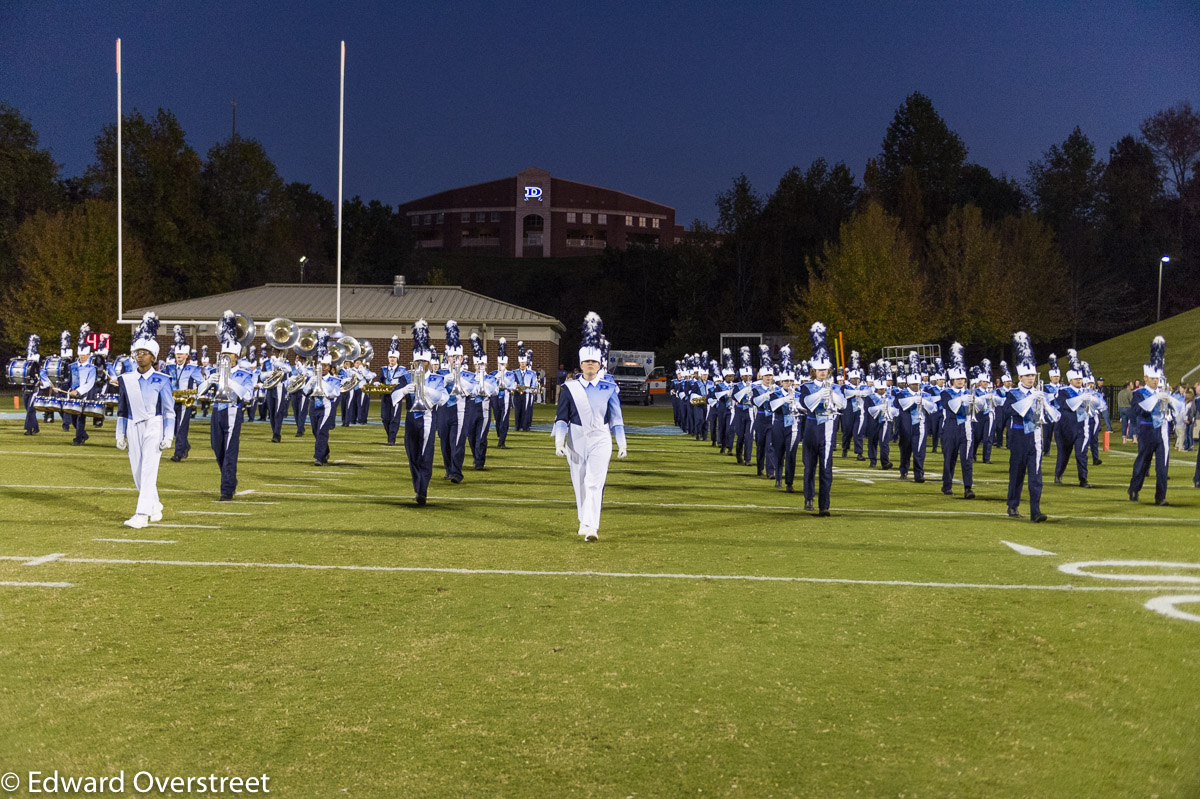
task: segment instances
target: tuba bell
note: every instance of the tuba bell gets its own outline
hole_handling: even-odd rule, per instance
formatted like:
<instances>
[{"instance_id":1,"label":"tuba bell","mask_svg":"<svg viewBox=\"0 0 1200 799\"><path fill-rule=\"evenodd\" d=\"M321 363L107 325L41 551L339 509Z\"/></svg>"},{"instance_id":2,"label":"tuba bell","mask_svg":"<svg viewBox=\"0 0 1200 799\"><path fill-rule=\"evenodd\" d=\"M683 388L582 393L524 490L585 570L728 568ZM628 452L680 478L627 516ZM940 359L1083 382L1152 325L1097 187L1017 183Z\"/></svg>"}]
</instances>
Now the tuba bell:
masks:
<instances>
[{"instance_id":1,"label":"tuba bell","mask_svg":"<svg viewBox=\"0 0 1200 799\"><path fill-rule=\"evenodd\" d=\"M314 357L316 352L318 335L317 330L311 327L302 327L297 332L297 339L290 348L295 352L297 356L303 359L308 359Z\"/></svg>"},{"instance_id":2,"label":"tuba bell","mask_svg":"<svg viewBox=\"0 0 1200 799\"><path fill-rule=\"evenodd\" d=\"M298 325L289 319L281 317L277 317L266 324L265 329L265 337L269 345L278 350L286 350L292 348L299 338L301 330Z\"/></svg>"},{"instance_id":3,"label":"tuba bell","mask_svg":"<svg viewBox=\"0 0 1200 799\"><path fill-rule=\"evenodd\" d=\"M235 313L235 328L239 344L244 349L248 347L255 337L255 324L253 319L247 315L242 313Z\"/></svg>"}]
</instances>

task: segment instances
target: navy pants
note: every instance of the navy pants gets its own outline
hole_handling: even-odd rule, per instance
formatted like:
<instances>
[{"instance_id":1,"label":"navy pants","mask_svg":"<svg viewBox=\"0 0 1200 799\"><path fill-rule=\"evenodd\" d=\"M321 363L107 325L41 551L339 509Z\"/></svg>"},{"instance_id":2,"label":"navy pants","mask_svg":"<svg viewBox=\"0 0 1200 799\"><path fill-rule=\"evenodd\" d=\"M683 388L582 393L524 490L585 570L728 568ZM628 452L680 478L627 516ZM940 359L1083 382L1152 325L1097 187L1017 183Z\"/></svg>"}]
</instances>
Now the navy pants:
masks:
<instances>
[{"instance_id":1,"label":"navy pants","mask_svg":"<svg viewBox=\"0 0 1200 799\"><path fill-rule=\"evenodd\" d=\"M433 417L431 411L409 411L406 417L404 443L414 490L417 497L426 498L433 469L435 431L433 427Z\"/></svg>"},{"instance_id":2,"label":"navy pants","mask_svg":"<svg viewBox=\"0 0 1200 799\"><path fill-rule=\"evenodd\" d=\"M71 423L74 427L76 432L73 441L80 443L87 441L90 437L87 432L87 417L81 414L76 414L71 417Z\"/></svg>"},{"instance_id":3,"label":"navy pants","mask_svg":"<svg viewBox=\"0 0 1200 799\"><path fill-rule=\"evenodd\" d=\"M184 458L190 450L189 434L190 420L194 409L175 402L175 442L174 457Z\"/></svg>"},{"instance_id":4,"label":"navy pants","mask_svg":"<svg viewBox=\"0 0 1200 799\"><path fill-rule=\"evenodd\" d=\"M497 432L498 446L504 446L510 422L510 417L512 406L511 400L513 396L510 391L500 391L498 395L492 399L492 408Z\"/></svg>"},{"instance_id":5,"label":"navy pants","mask_svg":"<svg viewBox=\"0 0 1200 799\"><path fill-rule=\"evenodd\" d=\"M490 401L486 398L468 398L464 420L466 428L466 438L471 450L473 458L473 464L476 469L483 469L486 463L487 443L488 434L490 429Z\"/></svg>"},{"instance_id":6,"label":"navy pants","mask_svg":"<svg viewBox=\"0 0 1200 799\"><path fill-rule=\"evenodd\" d=\"M914 478L923 480L926 449L926 416L923 411L918 412L919 416L919 422L912 422L910 411L904 411L899 415L900 426L899 430L900 458L899 473L902 478L908 474L911 462Z\"/></svg>"},{"instance_id":7,"label":"navy pants","mask_svg":"<svg viewBox=\"0 0 1200 799\"><path fill-rule=\"evenodd\" d=\"M1169 446L1167 440L1168 432L1166 424L1156 430L1152 424L1139 422L1137 431L1138 441L1138 453L1134 462L1130 490L1134 492L1140 491L1149 473L1152 463L1155 469L1155 502L1165 501L1167 491Z\"/></svg>"},{"instance_id":8,"label":"navy pants","mask_svg":"<svg viewBox=\"0 0 1200 799\"><path fill-rule=\"evenodd\" d=\"M282 383L273 389L268 389L268 404L272 429L272 438L277 439L281 437L283 423L287 415L288 404Z\"/></svg>"},{"instance_id":9,"label":"navy pants","mask_svg":"<svg viewBox=\"0 0 1200 799\"><path fill-rule=\"evenodd\" d=\"M36 391L26 392L24 399L26 406L26 414L24 428L27 432L37 433L40 429L37 417L37 413L33 407L33 402L38 395Z\"/></svg>"},{"instance_id":10,"label":"navy pants","mask_svg":"<svg viewBox=\"0 0 1200 799\"><path fill-rule=\"evenodd\" d=\"M369 419L369 412L372 395L360 389L357 393L357 404L358 414L356 423L363 425L367 424Z\"/></svg>"},{"instance_id":11,"label":"navy pants","mask_svg":"<svg viewBox=\"0 0 1200 799\"><path fill-rule=\"evenodd\" d=\"M875 466L878 452L878 459L886 469L890 464L890 447L893 434L893 428L894 422L882 421L878 418L872 422L872 431L868 439L868 456L871 466Z\"/></svg>"},{"instance_id":12,"label":"navy pants","mask_svg":"<svg viewBox=\"0 0 1200 799\"><path fill-rule=\"evenodd\" d=\"M1043 456L1041 431L1036 428L1030 433L1025 433L1023 423L1018 419L1008 430L1010 458L1007 503L1008 508L1015 510L1019 508L1024 484L1027 478L1030 497L1030 517L1035 520L1039 514L1043 483L1041 468L1041 461Z\"/></svg>"},{"instance_id":13,"label":"navy pants","mask_svg":"<svg viewBox=\"0 0 1200 799\"><path fill-rule=\"evenodd\" d=\"M797 452L803 437L803 422L784 427L784 445L785 455L783 467L783 475L785 484L790 488L793 486L796 468Z\"/></svg>"},{"instance_id":14,"label":"navy pants","mask_svg":"<svg viewBox=\"0 0 1200 799\"><path fill-rule=\"evenodd\" d=\"M952 490L953 481L956 465L961 464L963 485L967 490L973 487L973 472L972 447L967 440L970 422L966 421L962 424L953 421L944 428L942 436L943 466L942 489L945 494Z\"/></svg>"},{"instance_id":15,"label":"navy pants","mask_svg":"<svg viewBox=\"0 0 1200 799\"><path fill-rule=\"evenodd\" d=\"M806 503L812 502L815 492L818 499L817 510L828 510L830 506L833 470L832 463L833 452L837 445L835 437L837 421L833 418L821 425L814 416L806 420L804 427L802 457L804 472L804 495Z\"/></svg>"},{"instance_id":16,"label":"navy pants","mask_svg":"<svg viewBox=\"0 0 1200 799\"><path fill-rule=\"evenodd\" d=\"M1057 425L1057 435L1058 452L1056 460L1055 475L1056 480L1062 477L1073 453L1076 461L1079 483L1088 482L1088 442L1091 432L1089 419L1082 422L1064 417Z\"/></svg>"},{"instance_id":17,"label":"navy pants","mask_svg":"<svg viewBox=\"0 0 1200 799\"><path fill-rule=\"evenodd\" d=\"M441 445L441 453L446 476L452 479L456 478L461 480L463 476L462 468L465 457L465 445L464 432L460 417L460 405L456 402L452 405L443 405L434 411L434 422Z\"/></svg>"},{"instance_id":18,"label":"navy pants","mask_svg":"<svg viewBox=\"0 0 1200 799\"><path fill-rule=\"evenodd\" d=\"M994 412L985 414L978 414L974 423L972 452L971 457L972 461L976 460L981 444L983 451L983 461L986 463L990 462L995 432L993 428L997 414Z\"/></svg>"},{"instance_id":19,"label":"navy pants","mask_svg":"<svg viewBox=\"0 0 1200 799\"><path fill-rule=\"evenodd\" d=\"M323 462L327 461L330 455L329 440L330 431L334 427L336 419L334 406L331 401L325 399L319 407L314 401L310 413L310 419L315 439L314 450L314 459Z\"/></svg>"},{"instance_id":20,"label":"navy pants","mask_svg":"<svg viewBox=\"0 0 1200 799\"><path fill-rule=\"evenodd\" d=\"M302 435L305 430L305 424L307 417L307 407L309 404L309 398L300 391L298 391L291 396L291 405L297 428L297 434Z\"/></svg>"},{"instance_id":21,"label":"navy pants","mask_svg":"<svg viewBox=\"0 0 1200 799\"><path fill-rule=\"evenodd\" d=\"M391 394L384 394L381 398L381 420L385 429L387 442L391 445L395 443L397 433L400 425L401 415L395 408L392 399Z\"/></svg>"},{"instance_id":22,"label":"navy pants","mask_svg":"<svg viewBox=\"0 0 1200 799\"><path fill-rule=\"evenodd\" d=\"M753 424L753 434L756 452L755 459L757 474L762 475L765 467L766 475L772 479L775 475L775 457L767 457L779 452L781 445L781 433L775 429L771 413L755 412ZM768 452L769 445L774 445L772 450Z\"/></svg>"},{"instance_id":23,"label":"navy pants","mask_svg":"<svg viewBox=\"0 0 1200 799\"><path fill-rule=\"evenodd\" d=\"M737 456L737 463L749 465L751 461L752 447L751 424L751 415L748 409L735 407L732 424L732 433L734 444L734 450Z\"/></svg>"},{"instance_id":24,"label":"navy pants","mask_svg":"<svg viewBox=\"0 0 1200 799\"><path fill-rule=\"evenodd\" d=\"M213 404L210 432L210 443L221 473L220 492L222 497L232 497L237 487L237 466L243 413L241 404L221 405Z\"/></svg>"}]
</instances>

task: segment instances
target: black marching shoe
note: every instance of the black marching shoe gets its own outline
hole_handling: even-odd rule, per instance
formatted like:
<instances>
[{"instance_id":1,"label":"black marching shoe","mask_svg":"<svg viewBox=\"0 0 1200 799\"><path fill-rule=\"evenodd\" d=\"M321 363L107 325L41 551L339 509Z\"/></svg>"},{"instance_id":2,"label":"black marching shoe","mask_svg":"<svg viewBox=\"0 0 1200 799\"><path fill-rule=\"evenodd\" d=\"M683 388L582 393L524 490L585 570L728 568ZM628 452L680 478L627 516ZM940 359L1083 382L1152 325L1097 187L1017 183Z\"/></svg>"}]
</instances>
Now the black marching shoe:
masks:
<instances>
[{"instance_id":1,"label":"black marching shoe","mask_svg":"<svg viewBox=\"0 0 1200 799\"><path fill-rule=\"evenodd\" d=\"M924 483L926 479L922 476L923 477L915 477L914 480L915 483Z\"/></svg>"},{"instance_id":2,"label":"black marching shoe","mask_svg":"<svg viewBox=\"0 0 1200 799\"><path fill-rule=\"evenodd\" d=\"M1128 492L1129 499L1134 502L1138 501L1139 492L1130 489Z\"/></svg>"},{"instance_id":3,"label":"black marching shoe","mask_svg":"<svg viewBox=\"0 0 1200 799\"><path fill-rule=\"evenodd\" d=\"M782 479L777 477L775 481L775 488L778 488L777 489L782 487Z\"/></svg>"},{"instance_id":4,"label":"black marching shoe","mask_svg":"<svg viewBox=\"0 0 1200 799\"><path fill-rule=\"evenodd\" d=\"M1155 501L1155 505L1163 507L1169 506L1169 502L1164 498L1163 499Z\"/></svg>"},{"instance_id":5,"label":"black marching shoe","mask_svg":"<svg viewBox=\"0 0 1200 799\"><path fill-rule=\"evenodd\" d=\"M814 507L812 501L806 501L804 505L804 511L814 511Z\"/></svg>"},{"instance_id":6,"label":"black marching shoe","mask_svg":"<svg viewBox=\"0 0 1200 799\"><path fill-rule=\"evenodd\" d=\"M794 493L794 489L792 485L788 484L786 487L785 492L788 493Z\"/></svg>"},{"instance_id":7,"label":"black marching shoe","mask_svg":"<svg viewBox=\"0 0 1200 799\"><path fill-rule=\"evenodd\" d=\"M426 495L417 495L414 499L416 504L419 506L424 506L426 503Z\"/></svg>"},{"instance_id":8,"label":"black marching shoe","mask_svg":"<svg viewBox=\"0 0 1200 799\"><path fill-rule=\"evenodd\" d=\"M179 462L182 460L178 455L175 455L171 456L170 461L175 462Z\"/></svg>"},{"instance_id":9,"label":"black marching shoe","mask_svg":"<svg viewBox=\"0 0 1200 799\"><path fill-rule=\"evenodd\" d=\"M975 498L975 492L970 487L966 487L964 494L964 499L970 500Z\"/></svg>"},{"instance_id":10,"label":"black marching shoe","mask_svg":"<svg viewBox=\"0 0 1200 799\"><path fill-rule=\"evenodd\" d=\"M458 476L454 476L449 478L450 482L457 484L461 483L463 478Z\"/></svg>"},{"instance_id":11,"label":"black marching shoe","mask_svg":"<svg viewBox=\"0 0 1200 799\"><path fill-rule=\"evenodd\" d=\"M1085 481L1080 481L1079 486L1081 488L1090 489L1094 487L1089 481L1083 480Z\"/></svg>"},{"instance_id":12,"label":"black marching shoe","mask_svg":"<svg viewBox=\"0 0 1200 799\"><path fill-rule=\"evenodd\" d=\"M1041 523L1047 521L1048 517L1043 513L1039 513L1030 519L1034 523Z\"/></svg>"},{"instance_id":13,"label":"black marching shoe","mask_svg":"<svg viewBox=\"0 0 1200 799\"><path fill-rule=\"evenodd\" d=\"M944 495L951 496L953 496L953 492L952 489L944 488L940 490Z\"/></svg>"},{"instance_id":14,"label":"black marching shoe","mask_svg":"<svg viewBox=\"0 0 1200 799\"><path fill-rule=\"evenodd\" d=\"M301 437L304 435L303 431L297 431L295 435L295 437Z\"/></svg>"},{"instance_id":15,"label":"black marching shoe","mask_svg":"<svg viewBox=\"0 0 1200 799\"><path fill-rule=\"evenodd\" d=\"M1009 507L1007 510L1007 515L1011 518L1019 518L1020 514L1018 510L1014 508Z\"/></svg>"},{"instance_id":16,"label":"black marching shoe","mask_svg":"<svg viewBox=\"0 0 1200 799\"><path fill-rule=\"evenodd\" d=\"M1200 480L1195 480L1194 483L1194 488L1199 489L1200 489Z\"/></svg>"},{"instance_id":17,"label":"black marching shoe","mask_svg":"<svg viewBox=\"0 0 1200 799\"><path fill-rule=\"evenodd\" d=\"M1094 458L1092 462L1092 465L1097 466L1102 465L1103 461L1102 460L1098 458Z\"/></svg>"},{"instance_id":18,"label":"black marching shoe","mask_svg":"<svg viewBox=\"0 0 1200 799\"><path fill-rule=\"evenodd\" d=\"M271 440L271 443L281 443L281 437L279 436L273 436Z\"/></svg>"},{"instance_id":19,"label":"black marching shoe","mask_svg":"<svg viewBox=\"0 0 1200 799\"><path fill-rule=\"evenodd\" d=\"M233 495L221 494L218 501L225 502L232 501L233 497L231 496Z\"/></svg>"},{"instance_id":20,"label":"black marching shoe","mask_svg":"<svg viewBox=\"0 0 1200 799\"><path fill-rule=\"evenodd\" d=\"M314 458L313 465L318 467L323 465L323 463L321 459Z\"/></svg>"},{"instance_id":21,"label":"black marching shoe","mask_svg":"<svg viewBox=\"0 0 1200 799\"><path fill-rule=\"evenodd\" d=\"M1055 485L1063 485L1063 481L1061 477L1062 476L1056 476L1053 481Z\"/></svg>"},{"instance_id":22,"label":"black marching shoe","mask_svg":"<svg viewBox=\"0 0 1200 799\"><path fill-rule=\"evenodd\" d=\"M862 455L858 455L856 458L857 461L862 462L860 461L865 461L867 459Z\"/></svg>"},{"instance_id":23,"label":"black marching shoe","mask_svg":"<svg viewBox=\"0 0 1200 799\"><path fill-rule=\"evenodd\" d=\"M820 517L828 517L832 514L828 508L819 510L818 515Z\"/></svg>"}]
</instances>

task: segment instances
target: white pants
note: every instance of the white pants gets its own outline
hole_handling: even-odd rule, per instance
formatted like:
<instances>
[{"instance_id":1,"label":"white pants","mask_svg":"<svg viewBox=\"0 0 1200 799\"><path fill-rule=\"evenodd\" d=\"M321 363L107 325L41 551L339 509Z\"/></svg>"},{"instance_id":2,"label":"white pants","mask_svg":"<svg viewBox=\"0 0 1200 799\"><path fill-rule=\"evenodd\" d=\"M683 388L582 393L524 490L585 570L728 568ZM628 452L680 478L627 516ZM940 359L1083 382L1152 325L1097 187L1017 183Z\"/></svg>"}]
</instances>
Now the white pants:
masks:
<instances>
[{"instance_id":1,"label":"white pants","mask_svg":"<svg viewBox=\"0 0 1200 799\"><path fill-rule=\"evenodd\" d=\"M572 424L567 444L567 458L577 504L578 523L599 529L603 493L613 449L612 439L607 424L591 435L585 435L581 427Z\"/></svg>"},{"instance_id":2,"label":"white pants","mask_svg":"<svg viewBox=\"0 0 1200 799\"><path fill-rule=\"evenodd\" d=\"M127 446L133 478L139 492L136 513L149 516L157 512L159 497L157 486L157 479L161 455L160 445L163 433L163 416L155 416L141 423L128 422L127 427Z\"/></svg>"}]
</instances>

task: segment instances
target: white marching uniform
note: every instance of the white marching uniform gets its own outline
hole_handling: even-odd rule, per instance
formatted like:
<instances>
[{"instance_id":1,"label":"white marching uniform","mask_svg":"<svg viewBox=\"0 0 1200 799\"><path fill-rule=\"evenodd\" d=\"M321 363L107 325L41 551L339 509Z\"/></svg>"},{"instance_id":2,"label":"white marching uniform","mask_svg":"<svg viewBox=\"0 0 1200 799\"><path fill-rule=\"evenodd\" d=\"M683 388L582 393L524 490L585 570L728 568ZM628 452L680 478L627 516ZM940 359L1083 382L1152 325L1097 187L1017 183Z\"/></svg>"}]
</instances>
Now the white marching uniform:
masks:
<instances>
[{"instance_id":1,"label":"white marching uniform","mask_svg":"<svg viewBox=\"0 0 1200 799\"><path fill-rule=\"evenodd\" d=\"M627 450L621 407L616 386L598 376L593 382L580 379L567 382L559 396L554 430L556 453L566 454L577 504L577 512L582 534L588 527L593 534L599 527L602 498L613 447L612 438L616 438L619 457L624 457Z\"/></svg>"},{"instance_id":2,"label":"white marching uniform","mask_svg":"<svg viewBox=\"0 0 1200 799\"><path fill-rule=\"evenodd\" d=\"M175 419L174 403L170 377L151 368L145 374L136 371L124 373L118 380L118 415L116 437L119 448L123 444L127 447L133 479L138 490L137 515L154 516L161 512L157 483L161 452L172 445Z\"/></svg>"}]
</instances>

